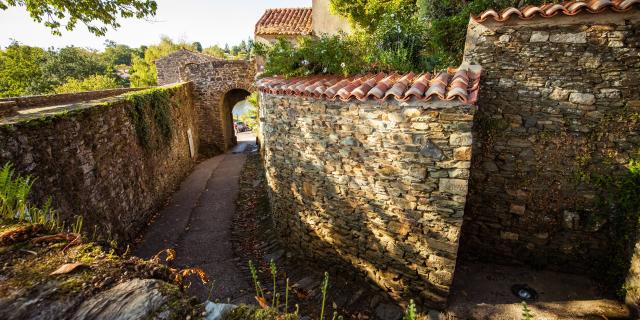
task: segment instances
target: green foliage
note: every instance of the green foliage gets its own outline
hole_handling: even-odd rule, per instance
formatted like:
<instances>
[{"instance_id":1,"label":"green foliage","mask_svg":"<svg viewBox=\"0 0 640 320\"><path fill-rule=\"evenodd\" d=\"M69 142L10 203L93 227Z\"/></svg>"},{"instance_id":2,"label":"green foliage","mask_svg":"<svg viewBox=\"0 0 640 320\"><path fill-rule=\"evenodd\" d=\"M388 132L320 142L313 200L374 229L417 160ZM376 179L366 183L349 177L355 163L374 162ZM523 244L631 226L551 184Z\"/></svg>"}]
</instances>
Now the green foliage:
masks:
<instances>
[{"instance_id":1,"label":"green foliage","mask_svg":"<svg viewBox=\"0 0 640 320\"><path fill-rule=\"evenodd\" d=\"M409 15L415 11L415 0L330 0L330 7L332 11L347 18L352 24L363 28L369 32L377 28L377 22L383 14Z\"/></svg>"},{"instance_id":2,"label":"green foliage","mask_svg":"<svg viewBox=\"0 0 640 320\"><path fill-rule=\"evenodd\" d=\"M167 37L162 37L160 43L156 45L148 46L144 52L144 57L134 56L132 58L131 76L130 79L132 87L138 87L153 86L157 85L157 72L155 64L155 60L166 56L181 49L186 49L194 51L196 49L192 43L187 43L183 41L175 42Z\"/></svg>"},{"instance_id":3,"label":"green foliage","mask_svg":"<svg viewBox=\"0 0 640 320\"><path fill-rule=\"evenodd\" d=\"M193 48L198 52L203 52L203 48L201 43L196 41L192 43Z\"/></svg>"},{"instance_id":4,"label":"green foliage","mask_svg":"<svg viewBox=\"0 0 640 320\"><path fill-rule=\"evenodd\" d=\"M18 218L23 221L29 212L27 199L33 184L33 179L29 176L16 175L13 167L9 162L2 167L0 171L0 216L7 218Z\"/></svg>"},{"instance_id":5,"label":"green foliage","mask_svg":"<svg viewBox=\"0 0 640 320\"><path fill-rule=\"evenodd\" d=\"M605 279L608 284L615 288L623 288L624 281L630 267L631 259L635 245L639 239L640 231L640 159L632 159L625 174L621 176L606 176L594 174L590 175L590 182L600 188L600 211L608 222L610 256L599 262L599 275ZM618 292L623 297L624 292Z\"/></svg>"},{"instance_id":6,"label":"green foliage","mask_svg":"<svg viewBox=\"0 0 640 320\"><path fill-rule=\"evenodd\" d=\"M224 50L217 45L213 45L213 46L205 48L203 51L203 53L210 55L214 57L222 59L225 58L225 54Z\"/></svg>"},{"instance_id":7,"label":"green foliage","mask_svg":"<svg viewBox=\"0 0 640 320\"><path fill-rule=\"evenodd\" d=\"M255 289L256 293L256 297L260 297L264 299L264 293L259 283L257 271L251 260L248 263L251 274Z\"/></svg>"},{"instance_id":8,"label":"green foliage","mask_svg":"<svg viewBox=\"0 0 640 320\"><path fill-rule=\"evenodd\" d=\"M132 57L135 56L142 57L144 54L144 48L132 48L126 45L118 44L108 39L105 43L105 49L101 56L103 63L109 66L117 66L126 65L128 66L132 64Z\"/></svg>"},{"instance_id":9,"label":"green foliage","mask_svg":"<svg viewBox=\"0 0 640 320\"><path fill-rule=\"evenodd\" d=\"M269 265L272 277L273 288L272 293L272 303L271 307L277 309L276 306L277 287L276 286L277 268L275 263L272 258Z\"/></svg>"},{"instance_id":10,"label":"green foliage","mask_svg":"<svg viewBox=\"0 0 640 320\"><path fill-rule=\"evenodd\" d=\"M256 54L262 55L266 57L266 63L263 72L263 76L276 75L282 75L288 77L302 76L307 75L324 73L345 75L352 73L356 73L366 68L363 56L356 53L361 46L342 35L336 36L325 36L318 38L300 38L297 46L283 38L279 38L272 46L265 46L261 45L257 46Z\"/></svg>"},{"instance_id":11,"label":"green foliage","mask_svg":"<svg viewBox=\"0 0 640 320\"><path fill-rule=\"evenodd\" d=\"M42 71L41 66L46 60L47 54L45 50L33 47L23 46L15 41L4 50L0 50L0 97L7 97L37 94L47 90L46 80Z\"/></svg>"},{"instance_id":12,"label":"green foliage","mask_svg":"<svg viewBox=\"0 0 640 320\"><path fill-rule=\"evenodd\" d=\"M326 302L326 295L328 290L329 284L329 274L325 271L323 281L321 289L322 295L322 300L320 316L319 320L324 320L324 314Z\"/></svg>"},{"instance_id":13,"label":"green foliage","mask_svg":"<svg viewBox=\"0 0 640 320\"><path fill-rule=\"evenodd\" d=\"M398 71L402 72L415 71L429 71L435 66L436 62L432 57L425 54L427 48L423 39L426 35L426 29L423 23L413 16L405 16L399 17L393 14L383 14L380 20L380 27L373 32L358 30L349 35L341 34L331 36L327 35L311 38L299 38L296 45L282 37L269 47L261 44L256 44L256 54L266 57L266 62L263 72L263 76L278 75L293 77L314 74L337 74L344 75L384 71Z\"/></svg>"},{"instance_id":14,"label":"green foliage","mask_svg":"<svg viewBox=\"0 0 640 320\"><path fill-rule=\"evenodd\" d=\"M404 314L402 320L416 320L418 319L418 315L416 310L416 306L414 301L415 300L411 299L407 309L406 309Z\"/></svg>"},{"instance_id":15,"label":"green foliage","mask_svg":"<svg viewBox=\"0 0 640 320\"><path fill-rule=\"evenodd\" d=\"M54 35L61 35L61 28L71 31L75 28L78 22L85 24L90 33L100 36L104 36L109 27L116 28L120 26L117 19L124 18L130 18L134 17L140 19L155 15L157 8L156 2L152 0L89 0L79 1L57 0L39 0L35 1L25 0L0 0L0 10L5 10L11 7L24 7L35 22L42 23L51 30Z\"/></svg>"},{"instance_id":16,"label":"green foliage","mask_svg":"<svg viewBox=\"0 0 640 320\"><path fill-rule=\"evenodd\" d=\"M52 230L60 229L59 215L52 207L50 198L41 208L30 204L28 198L35 180L30 176L23 176L16 173L13 167L10 163L6 163L0 170L0 218L11 220L18 219L16 220L36 224L40 224Z\"/></svg>"},{"instance_id":17,"label":"green foliage","mask_svg":"<svg viewBox=\"0 0 640 320\"><path fill-rule=\"evenodd\" d=\"M101 87L116 87L129 84L122 79L117 78L112 63L116 61L106 53L101 53L91 50L71 46L59 49L50 49L46 51L39 48L22 45L18 42L14 42L4 50L0 50L0 97L45 94L54 93L63 89L57 90L57 88L66 84L70 86L78 85L83 80L91 77L95 78L87 81L97 87L99 82ZM108 78L115 80L117 84L112 84L101 81ZM96 79L96 75L104 76Z\"/></svg>"},{"instance_id":18,"label":"green foliage","mask_svg":"<svg viewBox=\"0 0 640 320\"><path fill-rule=\"evenodd\" d=\"M429 23L428 32L429 37L425 39L428 43L430 49L429 53L439 58L441 66L452 65L457 65L461 62L469 19L469 16L478 14L487 9L494 9L498 10L510 7L522 7L529 4L540 4L559 1L537 0L477 0L469 1L447 0L418 0L416 4L420 17Z\"/></svg>"},{"instance_id":19,"label":"green foliage","mask_svg":"<svg viewBox=\"0 0 640 320\"><path fill-rule=\"evenodd\" d=\"M533 320L534 318L533 313L532 315L531 311L528 307L527 303L524 301L522 301L522 319L525 320Z\"/></svg>"},{"instance_id":20,"label":"green foliage","mask_svg":"<svg viewBox=\"0 0 640 320\"><path fill-rule=\"evenodd\" d=\"M109 68L106 64L102 63L100 55L95 51L72 46L68 46L57 50L50 49L48 52L48 57L42 67L43 74L45 74L52 85L60 84L65 82L69 79L83 79L90 76L98 74L106 74Z\"/></svg>"},{"instance_id":21,"label":"green foliage","mask_svg":"<svg viewBox=\"0 0 640 320\"><path fill-rule=\"evenodd\" d=\"M294 314L281 314L276 310L271 308L267 309L261 309L254 306L246 305L240 305L226 313L222 317L223 320L297 320L298 316Z\"/></svg>"},{"instance_id":22,"label":"green foliage","mask_svg":"<svg viewBox=\"0 0 640 320\"><path fill-rule=\"evenodd\" d=\"M318 39L298 40L298 49L283 39L275 43L271 49L260 48L256 52L266 57L265 75L282 75L287 77L321 73L340 74L352 74L383 71L417 72L430 71L436 68L441 69L451 65L457 65L461 62L469 16L490 8L499 9L514 6L543 3L545 0L474 0L470 1L448 0L330 0L332 11L348 18L352 25L354 32L348 36L322 37Z\"/></svg>"},{"instance_id":23,"label":"green foliage","mask_svg":"<svg viewBox=\"0 0 640 320\"><path fill-rule=\"evenodd\" d=\"M120 87L118 81L114 78L108 76L102 75L93 75L83 80L79 80L71 78L65 83L55 88L54 91L57 93L68 93L100 90L116 88Z\"/></svg>"},{"instance_id":24,"label":"green foliage","mask_svg":"<svg viewBox=\"0 0 640 320\"><path fill-rule=\"evenodd\" d=\"M244 114L240 115L239 119L252 129L255 134L258 134L259 127L258 110L259 106L258 97L258 92L254 92L245 100L253 106L247 110Z\"/></svg>"},{"instance_id":25,"label":"green foliage","mask_svg":"<svg viewBox=\"0 0 640 320\"><path fill-rule=\"evenodd\" d=\"M170 88L155 88L127 94L127 100L132 104L127 110L132 121L141 146L149 151L159 149L160 147L169 143L172 137L172 133L173 121L171 117L171 113Z\"/></svg>"}]
</instances>

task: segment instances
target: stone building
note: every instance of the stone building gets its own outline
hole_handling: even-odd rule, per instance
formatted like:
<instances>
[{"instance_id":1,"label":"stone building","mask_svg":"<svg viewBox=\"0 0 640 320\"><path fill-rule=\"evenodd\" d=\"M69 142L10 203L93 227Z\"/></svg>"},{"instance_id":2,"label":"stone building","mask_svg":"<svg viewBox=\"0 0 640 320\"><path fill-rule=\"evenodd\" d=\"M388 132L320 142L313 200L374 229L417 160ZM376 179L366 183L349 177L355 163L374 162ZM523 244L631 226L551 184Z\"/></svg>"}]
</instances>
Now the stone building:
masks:
<instances>
[{"instance_id":1,"label":"stone building","mask_svg":"<svg viewBox=\"0 0 640 320\"><path fill-rule=\"evenodd\" d=\"M222 60L212 56L184 49L182 49L156 60L155 62L157 73L157 81L158 85L164 85L179 82L181 69L187 64L194 64Z\"/></svg>"},{"instance_id":2,"label":"stone building","mask_svg":"<svg viewBox=\"0 0 640 320\"><path fill-rule=\"evenodd\" d=\"M342 32L350 32L351 29L347 20L340 16L331 13L329 7L329 0L312 0L312 8L283 8L267 9L255 26L254 38L256 42L268 45L274 42L279 38L283 38L295 43L299 37L310 36L319 36L324 34L333 35ZM263 57L257 57L256 61L259 71L264 64Z\"/></svg>"},{"instance_id":3,"label":"stone building","mask_svg":"<svg viewBox=\"0 0 640 320\"><path fill-rule=\"evenodd\" d=\"M155 61L159 84L174 83L184 81L192 81L194 88L194 103L197 115L196 119L199 133L199 152L207 156L218 154L230 149L237 142L233 128L232 109L236 103L245 99L254 90L255 66L252 61L238 60L224 60L203 54L183 49Z\"/></svg>"}]
</instances>

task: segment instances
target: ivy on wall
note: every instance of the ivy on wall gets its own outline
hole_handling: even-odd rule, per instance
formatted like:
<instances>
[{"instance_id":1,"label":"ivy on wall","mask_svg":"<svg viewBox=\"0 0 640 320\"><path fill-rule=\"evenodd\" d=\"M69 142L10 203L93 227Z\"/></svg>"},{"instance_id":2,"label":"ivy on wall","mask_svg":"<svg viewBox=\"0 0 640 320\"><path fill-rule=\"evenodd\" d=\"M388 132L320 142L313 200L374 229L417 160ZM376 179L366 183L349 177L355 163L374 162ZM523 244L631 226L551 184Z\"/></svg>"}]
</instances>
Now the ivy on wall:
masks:
<instances>
[{"instance_id":1,"label":"ivy on wall","mask_svg":"<svg viewBox=\"0 0 640 320\"><path fill-rule=\"evenodd\" d=\"M171 115L171 102L172 88L153 88L147 90L131 93L127 95L127 101L131 103L131 107L127 109L134 126L140 144L146 151L156 150L170 142L173 132L173 121Z\"/></svg>"}]
</instances>

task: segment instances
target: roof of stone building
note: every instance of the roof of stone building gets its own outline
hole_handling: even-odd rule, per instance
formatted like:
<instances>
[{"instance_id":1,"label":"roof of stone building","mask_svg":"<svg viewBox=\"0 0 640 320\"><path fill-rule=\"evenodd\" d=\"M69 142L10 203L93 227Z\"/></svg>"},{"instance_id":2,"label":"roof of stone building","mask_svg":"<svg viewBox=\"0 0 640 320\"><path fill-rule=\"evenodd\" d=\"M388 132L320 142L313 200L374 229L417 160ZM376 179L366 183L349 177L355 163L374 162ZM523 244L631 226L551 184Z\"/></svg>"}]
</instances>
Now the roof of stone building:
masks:
<instances>
[{"instance_id":1,"label":"roof of stone building","mask_svg":"<svg viewBox=\"0 0 640 320\"><path fill-rule=\"evenodd\" d=\"M313 30L312 21L312 8L277 8L275 9L267 9L255 26L255 35L311 35Z\"/></svg>"},{"instance_id":2,"label":"roof of stone building","mask_svg":"<svg viewBox=\"0 0 640 320\"><path fill-rule=\"evenodd\" d=\"M529 5L522 8L508 8L498 12L492 9L485 11L477 16L473 16L472 19L477 22L483 22L490 19L500 22L506 21L513 16L524 20L539 17L548 18L559 15L572 16L582 12L597 13L610 10L616 12L622 12L631 10L640 4L640 0L589 0L587 1L568 1L561 3L550 3L538 6Z\"/></svg>"},{"instance_id":3,"label":"roof of stone building","mask_svg":"<svg viewBox=\"0 0 640 320\"><path fill-rule=\"evenodd\" d=\"M449 101L457 99L465 103L473 104L477 101L480 79L481 68L477 66L464 66L434 75L429 73L413 74L383 73L346 77L331 75L319 75L307 77L286 79L279 77L264 78L257 82L258 91L273 94L312 97L334 101L338 99L343 101L356 100L365 101L369 99L383 101L391 97L398 101L407 101L413 98L420 101L426 101L436 98Z\"/></svg>"}]
</instances>

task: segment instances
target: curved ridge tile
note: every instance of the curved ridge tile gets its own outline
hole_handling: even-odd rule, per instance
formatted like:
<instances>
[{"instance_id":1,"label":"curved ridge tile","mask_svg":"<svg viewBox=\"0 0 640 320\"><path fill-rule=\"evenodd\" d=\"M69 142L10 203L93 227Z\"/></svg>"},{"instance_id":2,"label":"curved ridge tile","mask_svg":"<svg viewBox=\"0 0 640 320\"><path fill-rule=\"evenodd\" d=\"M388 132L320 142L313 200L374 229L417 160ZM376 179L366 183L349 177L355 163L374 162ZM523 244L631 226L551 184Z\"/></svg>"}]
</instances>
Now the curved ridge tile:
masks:
<instances>
[{"instance_id":1,"label":"curved ridge tile","mask_svg":"<svg viewBox=\"0 0 640 320\"><path fill-rule=\"evenodd\" d=\"M423 97L425 92L429 86L429 82L431 78L431 74L426 73L419 76L418 78L412 85L405 93L403 100L405 101L411 98L411 97L415 97L419 99Z\"/></svg>"},{"instance_id":2,"label":"curved ridge tile","mask_svg":"<svg viewBox=\"0 0 640 320\"><path fill-rule=\"evenodd\" d=\"M399 79L391 88L387 90L385 94L381 99L382 101L390 96L393 96L397 100L401 100L403 97L414 77L414 73L410 72Z\"/></svg>"},{"instance_id":3,"label":"curved ridge tile","mask_svg":"<svg viewBox=\"0 0 640 320\"><path fill-rule=\"evenodd\" d=\"M555 4L551 3L538 6L529 5L521 8L507 8L499 13L492 9L487 10L476 16L470 18L477 23L481 23L489 19L499 22L504 22L514 15L524 20L530 19L537 17L550 18L559 14L570 16L576 15L582 12L586 12L594 14L600 13L609 9L615 12L622 12L630 10L636 5L640 4L640 0L591 0L587 1L571 1Z\"/></svg>"},{"instance_id":4,"label":"curved ridge tile","mask_svg":"<svg viewBox=\"0 0 640 320\"><path fill-rule=\"evenodd\" d=\"M464 103L475 102L479 88L481 67L472 65L464 64L458 68L449 68L447 72L438 73L435 77L428 73L424 73L416 76L413 72L402 75L395 72L390 74L382 73L348 77L343 77L332 75L319 75L286 79L278 76L256 80L256 87L260 92L272 94L311 97L333 101L339 99L343 101L357 100L364 101L368 100L383 101L392 95L397 101L407 101L413 98L420 101L427 101L436 97L443 100L451 100L458 99Z\"/></svg>"}]
</instances>

